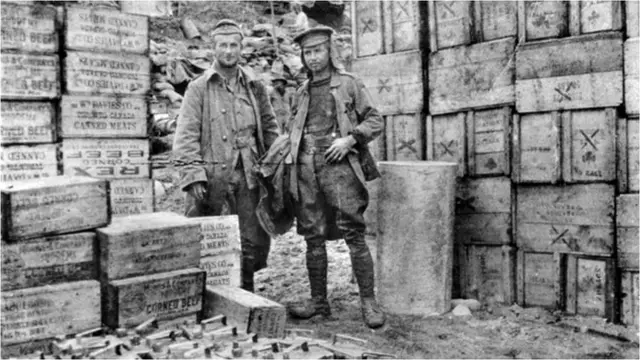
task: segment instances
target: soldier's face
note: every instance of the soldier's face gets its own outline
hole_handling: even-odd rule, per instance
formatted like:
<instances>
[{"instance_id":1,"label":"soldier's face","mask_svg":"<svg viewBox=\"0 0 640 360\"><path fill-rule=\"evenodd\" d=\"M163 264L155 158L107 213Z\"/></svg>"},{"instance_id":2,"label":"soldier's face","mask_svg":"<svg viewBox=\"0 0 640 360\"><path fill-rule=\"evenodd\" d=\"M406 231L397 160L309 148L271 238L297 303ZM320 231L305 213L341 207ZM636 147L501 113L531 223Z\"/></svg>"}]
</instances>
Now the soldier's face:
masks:
<instances>
[{"instance_id":1,"label":"soldier's face","mask_svg":"<svg viewBox=\"0 0 640 360\"><path fill-rule=\"evenodd\" d=\"M240 57L242 48L242 44L240 35L234 34L228 35L215 35L215 55L219 64L224 67L232 67L238 64Z\"/></svg>"},{"instance_id":2,"label":"soldier's face","mask_svg":"<svg viewBox=\"0 0 640 360\"><path fill-rule=\"evenodd\" d=\"M329 49L328 43L324 43L313 46L305 46L303 49L303 53L304 59L308 68L310 69L312 73L319 73L327 69L329 65L330 58Z\"/></svg>"}]
</instances>

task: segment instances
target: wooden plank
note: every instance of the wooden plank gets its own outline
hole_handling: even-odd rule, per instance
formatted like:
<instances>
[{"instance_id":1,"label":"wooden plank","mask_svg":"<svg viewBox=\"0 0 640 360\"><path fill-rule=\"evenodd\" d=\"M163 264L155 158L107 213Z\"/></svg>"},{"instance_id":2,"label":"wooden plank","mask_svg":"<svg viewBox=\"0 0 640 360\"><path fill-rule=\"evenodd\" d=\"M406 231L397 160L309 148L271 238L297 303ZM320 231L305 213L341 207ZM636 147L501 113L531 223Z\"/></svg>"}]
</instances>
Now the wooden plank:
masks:
<instances>
[{"instance_id":1,"label":"wooden plank","mask_svg":"<svg viewBox=\"0 0 640 360\"><path fill-rule=\"evenodd\" d=\"M614 233L613 224L614 202L614 187L607 184L590 184L588 185L567 185L563 187L549 186L522 186L517 189L517 242L519 249L528 251L551 252L555 251L607 255L613 254L614 248Z\"/></svg>"},{"instance_id":2,"label":"wooden plank","mask_svg":"<svg viewBox=\"0 0 640 360\"><path fill-rule=\"evenodd\" d=\"M25 54L1 53L0 70L2 77L2 86L0 90L0 96L3 99L22 99L26 100L47 99L54 99L60 97L60 70L59 59L57 55L37 55Z\"/></svg>"},{"instance_id":3,"label":"wooden plank","mask_svg":"<svg viewBox=\"0 0 640 360\"><path fill-rule=\"evenodd\" d=\"M103 180L81 177L56 176L50 178L24 181L8 185L3 185L1 191L3 209L2 220L2 238L6 241L17 241L51 235L91 229L106 225L109 221L108 202L107 195L108 183Z\"/></svg>"},{"instance_id":4,"label":"wooden plank","mask_svg":"<svg viewBox=\"0 0 640 360\"><path fill-rule=\"evenodd\" d=\"M563 113L563 131L564 135L563 148L564 153L563 160L563 177L566 182L604 182L616 180L616 149L615 140L617 117L615 109L600 109L596 110L579 110Z\"/></svg>"},{"instance_id":5,"label":"wooden plank","mask_svg":"<svg viewBox=\"0 0 640 360\"><path fill-rule=\"evenodd\" d=\"M480 1L475 4L480 7L481 14L480 27L482 35L481 41L488 41L517 35L518 28L517 13L517 1Z\"/></svg>"},{"instance_id":6,"label":"wooden plank","mask_svg":"<svg viewBox=\"0 0 640 360\"><path fill-rule=\"evenodd\" d=\"M102 137L114 137L118 138L131 137L147 137L147 101L141 97L81 96L75 96L63 95L61 101L61 137L69 138Z\"/></svg>"},{"instance_id":7,"label":"wooden plank","mask_svg":"<svg viewBox=\"0 0 640 360\"><path fill-rule=\"evenodd\" d=\"M498 303L509 304L513 302L515 298L515 253L513 248L509 246L472 246L468 246L467 255L467 260L469 264L467 286L463 294L466 298L473 298L478 300L485 304L494 304Z\"/></svg>"},{"instance_id":8,"label":"wooden plank","mask_svg":"<svg viewBox=\"0 0 640 360\"><path fill-rule=\"evenodd\" d=\"M578 257L576 261L577 263L577 277L575 290L577 291L576 298L576 306L575 313L587 316L594 316L605 317L611 319L613 315L612 305L612 301L614 297L613 290L614 277L611 259L601 258L588 258Z\"/></svg>"},{"instance_id":9,"label":"wooden plank","mask_svg":"<svg viewBox=\"0 0 640 360\"><path fill-rule=\"evenodd\" d=\"M633 325L638 326L639 320L638 322L640 311L640 295L638 290L640 286L639 274L636 270L635 272L623 271L621 275L621 320L624 325Z\"/></svg>"},{"instance_id":10,"label":"wooden plank","mask_svg":"<svg viewBox=\"0 0 640 360\"><path fill-rule=\"evenodd\" d=\"M110 196L111 212L113 217L120 217L154 212L154 206L155 202L154 193L154 180L150 179L136 178L130 179L116 179L110 180Z\"/></svg>"},{"instance_id":11,"label":"wooden plank","mask_svg":"<svg viewBox=\"0 0 640 360\"><path fill-rule=\"evenodd\" d=\"M435 16L437 47L438 50L461 45L466 45L471 43L471 33L473 26L473 13L472 2L466 1L434 1L435 5Z\"/></svg>"},{"instance_id":12,"label":"wooden plank","mask_svg":"<svg viewBox=\"0 0 640 360\"><path fill-rule=\"evenodd\" d=\"M56 16L57 16L56 10L54 6L8 4L4 3L1 12L2 32L2 38L1 47L3 52L7 50L14 50L23 52L54 53L58 51L58 40Z\"/></svg>"},{"instance_id":13,"label":"wooden plank","mask_svg":"<svg viewBox=\"0 0 640 360\"><path fill-rule=\"evenodd\" d=\"M423 104L422 60L420 51L405 52L358 59L353 60L353 71L361 78L372 98L373 102L381 114L407 114L422 112Z\"/></svg>"},{"instance_id":14,"label":"wooden plank","mask_svg":"<svg viewBox=\"0 0 640 360\"><path fill-rule=\"evenodd\" d=\"M383 33L381 1L377 0L375 1L357 2L353 3L354 8L355 28L354 26L355 36L355 42L356 58L380 54L383 52Z\"/></svg>"},{"instance_id":15,"label":"wooden plank","mask_svg":"<svg viewBox=\"0 0 640 360\"><path fill-rule=\"evenodd\" d=\"M420 113L415 114L397 115L391 115L386 117L386 139L387 159L391 161L416 160L424 160L424 130L423 128L424 124Z\"/></svg>"},{"instance_id":16,"label":"wooden plank","mask_svg":"<svg viewBox=\"0 0 640 360\"><path fill-rule=\"evenodd\" d=\"M30 341L14 344L8 345L2 344L1 352L3 358L25 358L32 357L36 354L40 352L46 355L50 355L52 352L52 344L56 338L45 338L47 339L42 339Z\"/></svg>"},{"instance_id":17,"label":"wooden plank","mask_svg":"<svg viewBox=\"0 0 640 360\"><path fill-rule=\"evenodd\" d=\"M516 109L521 113L539 112L568 109L576 109L610 107L616 107L622 104L622 71L608 72L524 80L516 80Z\"/></svg>"},{"instance_id":18,"label":"wooden plank","mask_svg":"<svg viewBox=\"0 0 640 360\"><path fill-rule=\"evenodd\" d=\"M66 10L65 31L65 48L71 50L83 50L101 52L127 53L146 54L149 49L149 30L148 17L139 15L129 14L116 10L78 6L68 6Z\"/></svg>"},{"instance_id":19,"label":"wooden plank","mask_svg":"<svg viewBox=\"0 0 640 360\"><path fill-rule=\"evenodd\" d=\"M514 180L519 183L554 183L560 180L561 176L561 121L559 112L552 113L528 114L520 116L519 123L514 131L518 138L514 143L514 151L517 155L514 159L513 169L518 173Z\"/></svg>"},{"instance_id":20,"label":"wooden plank","mask_svg":"<svg viewBox=\"0 0 640 360\"><path fill-rule=\"evenodd\" d=\"M100 271L101 280L114 280L132 276L147 275L192 267L198 267L200 259L200 226L181 215L167 212L134 215L126 217L116 218L107 226L96 230L99 243Z\"/></svg>"},{"instance_id":21,"label":"wooden plank","mask_svg":"<svg viewBox=\"0 0 640 360\"><path fill-rule=\"evenodd\" d=\"M205 275L202 270L195 268L166 272L157 274L132 277L121 280L109 281L105 289L102 313L102 320L108 327L129 327L138 325L147 320L153 318L161 320L183 316L202 311Z\"/></svg>"},{"instance_id":22,"label":"wooden plank","mask_svg":"<svg viewBox=\"0 0 640 360\"><path fill-rule=\"evenodd\" d=\"M639 24L640 22L640 3L633 1L624 1L625 5L626 25L626 36L629 38L636 37L640 36Z\"/></svg>"},{"instance_id":23,"label":"wooden plank","mask_svg":"<svg viewBox=\"0 0 640 360\"><path fill-rule=\"evenodd\" d=\"M170 1L162 0L147 0L143 1L131 0L123 1L119 2L122 13L126 13L137 14L152 17L162 17L171 16L172 13Z\"/></svg>"},{"instance_id":24,"label":"wooden plank","mask_svg":"<svg viewBox=\"0 0 640 360\"><path fill-rule=\"evenodd\" d=\"M383 3L383 17L385 20L384 32L385 40L385 52L389 53L419 49L420 43L420 17L419 2L414 0L409 0L393 1L385 0Z\"/></svg>"},{"instance_id":25,"label":"wooden plank","mask_svg":"<svg viewBox=\"0 0 640 360\"><path fill-rule=\"evenodd\" d=\"M144 95L150 90L150 59L142 55L97 53L73 51L68 51L65 59L64 68L66 91L71 94L83 93L96 95L111 94L136 95Z\"/></svg>"},{"instance_id":26,"label":"wooden plank","mask_svg":"<svg viewBox=\"0 0 640 360\"><path fill-rule=\"evenodd\" d=\"M0 316L3 325L2 338L3 345L19 343L52 337L81 331L101 326L100 317L100 285L98 281L88 280L10 291L2 291L3 312Z\"/></svg>"},{"instance_id":27,"label":"wooden plank","mask_svg":"<svg viewBox=\"0 0 640 360\"><path fill-rule=\"evenodd\" d=\"M200 255L203 257L216 255L232 251L241 251L240 229L238 215L226 215L224 216L211 216L190 218L191 221L199 225L201 237L201 250Z\"/></svg>"},{"instance_id":28,"label":"wooden plank","mask_svg":"<svg viewBox=\"0 0 640 360\"><path fill-rule=\"evenodd\" d=\"M90 176L102 178L148 178L150 173L149 152L149 142L145 139L65 139L62 144L63 173L67 175L82 176Z\"/></svg>"},{"instance_id":29,"label":"wooden plank","mask_svg":"<svg viewBox=\"0 0 640 360\"><path fill-rule=\"evenodd\" d=\"M499 175L508 175L510 172L510 138L511 120L512 116L510 107L505 107L496 109L470 111L467 117L467 142L469 175L474 176Z\"/></svg>"},{"instance_id":30,"label":"wooden plank","mask_svg":"<svg viewBox=\"0 0 640 360\"><path fill-rule=\"evenodd\" d=\"M522 299L518 301L521 306L538 306L552 309L556 309L556 298L555 290L557 281L556 270L554 264L554 255L549 253L530 253L519 250L520 254L519 257L523 259L522 264L522 273L518 287L522 292Z\"/></svg>"},{"instance_id":31,"label":"wooden plank","mask_svg":"<svg viewBox=\"0 0 640 360\"><path fill-rule=\"evenodd\" d=\"M622 29L622 3L619 1L613 0L599 0L597 1L578 1L572 2L571 6L579 6L580 18L580 33L583 34L596 32L613 30L618 31Z\"/></svg>"},{"instance_id":32,"label":"wooden plank","mask_svg":"<svg viewBox=\"0 0 640 360\"><path fill-rule=\"evenodd\" d=\"M285 307L282 305L258 295L239 288L224 286L215 287L211 286L207 286L205 292L204 299L203 317L207 318L218 315L225 315L231 323L237 324L240 331L257 334L262 337L279 338L283 338L285 325L287 316Z\"/></svg>"},{"instance_id":33,"label":"wooden plank","mask_svg":"<svg viewBox=\"0 0 640 360\"><path fill-rule=\"evenodd\" d=\"M628 39L624 44L624 81L625 105L626 113L636 115L640 113L639 105L640 101L640 71L638 68L640 64L638 60L640 56L640 38Z\"/></svg>"},{"instance_id":34,"label":"wooden plank","mask_svg":"<svg viewBox=\"0 0 640 360\"><path fill-rule=\"evenodd\" d=\"M62 283L72 281L96 279L96 260L94 254L95 233L91 232L76 233L36 239L28 242L2 244L2 291Z\"/></svg>"},{"instance_id":35,"label":"wooden plank","mask_svg":"<svg viewBox=\"0 0 640 360\"><path fill-rule=\"evenodd\" d=\"M616 198L616 218L617 240L617 245L618 267L629 270L639 270L640 237L639 224L639 194L622 194Z\"/></svg>"},{"instance_id":36,"label":"wooden plank","mask_svg":"<svg viewBox=\"0 0 640 360\"><path fill-rule=\"evenodd\" d=\"M522 19L525 23L525 37L526 41L550 38L555 38L567 36L569 32L569 12L568 1L555 1L524 1L524 14L521 14Z\"/></svg>"},{"instance_id":37,"label":"wooden plank","mask_svg":"<svg viewBox=\"0 0 640 360\"><path fill-rule=\"evenodd\" d=\"M456 112L462 110L494 106L513 103L515 99L514 82L514 68L515 62L513 61L515 41L514 37L444 50L429 54L429 110L432 115Z\"/></svg>"},{"instance_id":38,"label":"wooden plank","mask_svg":"<svg viewBox=\"0 0 640 360\"><path fill-rule=\"evenodd\" d=\"M239 287L242 285L241 280L241 251L235 250L217 254L212 256L200 257L200 268L206 271L206 284L209 286L226 286Z\"/></svg>"},{"instance_id":39,"label":"wooden plank","mask_svg":"<svg viewBox=\"0 0 640 360\"><path fill-rule=\"evenodd\" d=\"M2 119L0 126L0 141L1 145L18 144L49 143L55 142L55 123L56 113L52 102L24 102L2 101L0 115Z\"/></svg>"},{"instance_id":40,"label":"wooden plank","mask_svg":"<svg viewBox=\"0 0 640 360\"><path fill-rule=\"evenodd\" d=\"M25 180L51 178L58 175L57 148L57 144L42 144L40 145L19 145L4 147L0 148L0 168L2 175L2 183L17 183Z\"/></svg>"},{"instance_id":41,"label":"wooden plank","mask_svg":"<svg viewBox=\"0 0 640 360\"><path fill-rule=\"evenodd\" d=\"M629 119L621 119L618 121L617 138L617 176L618 190L620 193L631 192L638 192L639 188L640 164L640 123L637 117Z\"/></svg>"},{"instance_id":42,"label":"wooden plank","mask_svg":"<svg viewBox=\"0 0 640 360\"><path fill-rule=\"evenodd\" d=\"M428 160L453 162L458 164L457 171L457 177L463 177L466 173L466 148L465 144L466 140L465 117L464 113L452 114L436 116L429 116L429 122L431 125L427 132L429 142L427 145L430 149L431 156Z\"/></svg>"},{"instance_id":43,"label":"wooden plank","mask_svg":"<svg viewBox=\"0 0 640 360\"><path fill-rule=\"evenodd\" d=\"M477 214L456 214L455 225L455 241L459 244L508 244L512 243L511 229L512 223L512 218L510 213L479 213Z\"/></svg>"}]
</instances>

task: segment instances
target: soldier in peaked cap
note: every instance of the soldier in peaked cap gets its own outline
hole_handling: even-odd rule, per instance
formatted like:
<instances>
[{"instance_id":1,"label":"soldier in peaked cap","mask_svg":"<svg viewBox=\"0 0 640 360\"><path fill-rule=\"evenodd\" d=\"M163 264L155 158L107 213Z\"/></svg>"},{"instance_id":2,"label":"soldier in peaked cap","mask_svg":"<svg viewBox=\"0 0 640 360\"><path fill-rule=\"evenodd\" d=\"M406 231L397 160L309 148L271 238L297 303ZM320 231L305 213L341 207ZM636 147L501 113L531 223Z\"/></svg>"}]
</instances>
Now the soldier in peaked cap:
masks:
<instances>
[{"instance_id":1,"label":"soldier in peaked cap","mask_svg":"<svg viewBox=\"0 0 640 360\"><path fill-rule=\"evenodd\" d=\"M270 238L260 225L255 212L259 199L259 188L252 168L257 160L271 145L279 134L278 125L265 86L239 65L243 35L239 26L231 20L220 20L211 34L216 58L211 68L201 76L191 82L185 94L176 130L173 149L175 163L180 175L180 186L185 193L186 216L191 217L237 214L239 218L242 250L242 288L251 291L254 287L254 272L265 267L270 245Z\"/></svg>"},{"instance_id":2,"label":"soldier in peaked cap","mask_svg":"<svg viewBox=\"0 0 640 360\"><path fill-rule=\"evenodd\" d=\"M300 318L310 318L317 315L330 317L330 309L327 297L327 260L326 241L343 238L349 248L352 265L358 283L364 321L371 328L381 327L385 321L385 316L378 306L374 292L374 270L372 258L365 240L364 212L368 204L368 195L365 183L380 176L367 145L382 132L382 120L361 80L345 71L336 60L337 53L332 41L333 28L319 26L303 32L294 38L302 50L302 61L310 76L298 89L294 103L290 128L291 152L293 165L291 169L290 191L295 203L298 233L304 236L307 245L306 258L311 290L311 299L301 306L292 306L289 310L292 316Z\"/></svg>"}]
</instances>

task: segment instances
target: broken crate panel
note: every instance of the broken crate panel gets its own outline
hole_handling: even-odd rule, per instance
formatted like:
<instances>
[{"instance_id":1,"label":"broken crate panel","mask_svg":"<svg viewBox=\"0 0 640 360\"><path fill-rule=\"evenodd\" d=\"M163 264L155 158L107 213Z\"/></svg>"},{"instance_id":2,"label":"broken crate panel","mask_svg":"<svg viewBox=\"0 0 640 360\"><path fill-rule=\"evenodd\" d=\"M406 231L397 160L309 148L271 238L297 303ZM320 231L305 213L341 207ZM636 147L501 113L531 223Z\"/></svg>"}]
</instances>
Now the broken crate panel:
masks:
<instances>
[{"instance_id":1,"label":"broken crate panel","mask_svg":"<svg viewBox=\"0 0 640 360\"><path fill-rule=\"evenodd\" d=\"M221 286L207 286L205 292L204 298L203 318L209 318L218 315L225 315L230 323L237 325L240 331L256 334L259 336L273 338L283 338L285 334L286 310L283 305L237 287Z\"/></svg>"},{"instance_id":2,"label":"broken crate panel","mask_svg":"<svg viewBox=\"0 0 640 360\"><path fill-rule=\"evenodd\" d=\"M598 34L577 36L564 39L537 42L522 45L516 54L516 83L515 88L516 106L518 113L524 113L571 109L616 107L623 102L622 69L623 61L622 34L615 32Z\"/></svg>"},{"instance_id":3,"label":"broken crate panel","mask_svg":"<svg viewBox=\"0 0 640 360\"><path fill-rule=\"evenodd\" d=\"M516 251L515 247L505 245L500 246L474 245L464 246L462 257L465 256L464 262L465 270L465 277L461 280L463 297L476 299L485 304L511 304L515 302L516 298L516 284L515 280L516 262Z\"/></svg>"},{"instance_id":4,"label":"broken crate panel","mask_svg":"<svg viewBox=\"0 0 640 360\"><path fill-rule=\"evenodd\" d=\"M633 192L638 192L640 188L639 182L640 170L640 122L638 118L630 118L628 119L622 119L618 122L617 147L618 175L617 173L618 190L620 193Z\"/></svg>"},{"instance_id":5,"label":"broken crate panel","mask_svg":"<svg viewBox=\"0 0 640 360\"><path fill-rule=\"evenodd\" d=\"M625 325L634 325L637 327L639 323L640 309L640 293L638 290L640 286L639 274L638 271L621 271L620 317L621 322Z\"/></svg>"},{"instance_id":6,"label":"broken crate panel","mask_svg":"<svg viewBox=\"0 0 640 360\"><path fill-rule=\"evenodd\" d=\"M57 158L58 144L40 144L38 145L18 145L2 147L0 150L0 168L2 176L2 183L8 184L17 183L27 180L51 178L58 175L58 162Z\"/></svg>"},{"instance_id":7,"label":"broken crate panel","mask_svg":"<svg viewBox=\"0 0 640 360\"><path fill-rule=\"evenodd\" d=\"M155 213L135 215L126 217L116 218L107 226L96 230L99 244L100 274L101 280L113 280L133 276L145 275L182 269L192 267L198 267L200 258L200 226L182 215L168 212L159 212Z\"/></svg>"},{"instance_id":8,"label":"broken crate panel","mask_svg":"<svg viewBox=\"0 0 640 360\"><path fill-rule=\"evenodd\" d=\"M626 34L627 38L639 37L640 35L639 24L640 26L640 2L632 1L624 1L625 5L626 29Z\"/></svg>"},{"instance_id":9,"label":"broken crate panel","mask_svg":"<svg viewBox=\"0 0 640 360\"><path fill-rule=\"evenodd\" d=\"M397 53L364 58L354 59L352 67L357 75L361 78L379 112L384 115L393 114L408 114L421 112L423 107L422 59L420 51L409 51L407 52Z\"/></svg>"},{"instance_id":10,"label":"broken crate panel","mask_svg":"<svg viewBox=\"0 0 640 360\"><path fill-rule=\"evenodd\" d=\"M614 237L614 212L615 190L613 185L605 184L553 186L518 186L517 193L516 239L519 250L538 252L555 252L589 254L608 256L613 254L615 246Z\"/></svg>"},{"instance_id":11,"label":"broken crate panel","mask_svg":"<svg viewBox=\"0 0 640 360\"><path fill-rule=\"evenodd\" d=\"M60 106L61 110L60 135L64 138L94 138L98 137L105 138L113 137L117 138L132 137L142 138L147 136L147 101L142 97L93 96L85 95L75 96L63 95Z\"/></svg>"},{"instance_id":12,"label":"broken crate panel","mask_svg":"<svg viewBox=\"0 0 640 360\"><path fill-rule=\"evenodd\" d=\"M616 198L616 219L617 245L618 267L627 270L633 270L638 271L639 267L639 251L640 243L639 220L639 194L622 194Z\"/></svg>"},{"instance_id":13,"label":"broken crate panel","mask_svg":"<svg viewBox=\"0 0 640 360\"><path fill-rule=\"evenodd\" d=\"M352 6L353 12L352 16L353 22L355 57L359 58L369 56L383 54L383 43L382 6L382 1L378 0L372 1L364 1L354 2Z\"/></svg>"},{"instance_id":14,"label":"broken crate panel","mask_svg":"<svg viewBox=\"0 0 640 360\"><path fill-rule=\"evenodd\" d=\"M387 142L385 147L387 152L386 157L389 161L401 161L424 160L424 123L419 112L414 114L409 114L389 115L385 117L385 138Z\"/></svg>"},{"instance_id":15,"label":"broken crate panel","mask_svg":"<svg viewBox=\"0 0 640 360\"><path fill-rule=\"evenodd\" d=\"M3 310L1 316L2 328L2 346L27 342L75 333L101 326L100 299L100 282L93 280L86 280L54 285L49 285L11 291L2 291L2 304Z\"/></svg>"},{"instance_id":16,"label":"broken crate panel","mask_svg":"<svg viewBox=\"0 0 640 360\"><path fill-rule=\"evenodd\" d=\"M119 280L109 281L104 288L102 314L102 320L106 325L114 328L119 327L129 327L136 326L150 319L155 318L159 320L165 320L200 312L202 310L205 276L205 272L195 267L179 270L135 277Z\"/></svg>"},{"instance_id":17,"label":"broken crate panel","mask_svg":"<svg viewBox=\"0 0 640 360\"><path fill-rule=\"evenodd\" d=\"M149 149L149 141L145 139L77 139L64 139L62 143L62 151L63 171L64 175L83 176L91 176L101 178L149 178L150 172Z\"/></svg>"},{"instance_id":18,"label":"broken crate panel","mask_svg":"<svg viewBox=\"0 0 640 360\"><path fill-rule=\"evenodd\" d=\"M68 6L66 10L65 29L65 49L74 50L84 50L88 51L145 54L149 49L149 30L148 17L139 15L129 14L116 10L79 6Z\"/></svg>"},{"instance_id":19,"label":"broken crate panel","mask_svg":"<svg viewBox=\"0 0 640 360\"><path fill-rule=\"evenodd\" d=\"M2 79L2 86L0 90L0 97L3 99L31 100L46 99L57 99L60 95L60 67L58 55L42 55L10 53L2 53L0 63Z\"/></svg>"},{"instance_id":20,"label":"broken crate panel","mask_svg":"<svg viewBox=\"0 0 640 360\"><path fill-rule=\"evenodd\" d=\"M154 194L154 180L150 179L136 178L130 179L116 179L110 180L110 189L111 213L113 217L118 217L150 213L154 212L155 199Z\"/></svg>"},{"instance_id":21,"label":"broken crate panel","mask_svg":"<svg viewBox=\"0 0 640 360\"><path fill-rule=\"evenodd\" d=\"M615 273L614 262L612 258L570 254L529 252L521 250L518 253L517 285L518 293L518 304L522 306L536 306L563 311L572 314L603 317L612 321L614 316L614 299Z\"/></svg>"},{"instance_id":22,"label":"broken crate panel","mask_svg":"<svg viewBox=\"0 0 640 360\"><path fill-rule=\"evenodd\" d=\"M515 51L515 38L502 39L465 46L446 49L429 54L429 114L436 115L457 112L462 110L492 107L514 103L515 99L514 76L515 63L513 59Z\"/></svg>"},{"instance_id":23,"label":"broken crate panel","mask_svg":"<svg viewBox=\"0 0 640 360\"><path fill-rule=\"evenodd\" d=\"M29 239L52 235L92 229L100 227L109 223L108 198L108 184L105 180L83 177L56 176L44 179L24 181L10 185L3 185L1 191L3 212L2 217L2 239L9 242Z\"/></svg>"},{"instance_id":24,"label":"broken crate panel","mask_svg":"<svg viewBox=\"0 0 640 360\"><path fill-rule=\"evenodd\" d=\"M52 6L33 4L28 5L5 3L2 7L1 24L2 22L2 41L1 46L3 53L7 50L13 50L23 52L50 53L54 53L58 51L57 14L56 8Z\"/></svg>"},{"instance_id":25,"label":"broken crate panel","mask_svg":"<svg viewBox=\"0 0 640 360\"><path fill-rule=\"evenodd\" d=\"M11 144L21 144L54 143L56 134L55 129L56 110L51 102L2 101L0 115L2 121L0 125L1 132L0 142L3 146Z\"/></svg>"},{"instance_id":26,"label":"broken crate panel","mask_svg":"<svg viewBox=\"0 0 640 360\"><path fill-rule=\"evenodd\" d=\"M512 244L512 211L515 200L515 193L512 187L511 180L507 177L492 177L477 179L465 178L458 182L456 194L455 244L478 244L485 245Z\"/></svg>"},{"instance_id":27,"label":"broken crate panel","mask_svg":"<svg viewBox=\"0 0 640 360\"><path fill-rule=\"evenodd\" d=\"M385 20L384 33L384 37L385 53L390 53L420 49L421 41L421 5L419 1L406 0L396 1L387 1L382 1L383 7L383 19Z\"/></svg>"},{"instance_id":28,"label":"broken crate panel","mask_svg":"<svg viewBox=\"0 0 640 360\"><path fill-rule=\"evenodd\" d=\"M434 116L431 115L427 116L426 124L427 146L426 152L427 160L438 161L452 162L457 164L457 177L464 177L467 173L466 160L467 156L466 139L466 118L464 112Z\"/></svg>"},{"instance_id":29,"label":"broken crate panel","mask_svg":"<svg viewBox=\"0 0 640 360\"><path fill-rule=\"evenodd\" d=\"M94 251L95 233L91 232L76 233L39 238L27 242L11 243L3 243L2 248L2 291L47 285L73 281L97 279L96 262Z\"/></svg>"},{"instance_id":30,"label":"broken crate panel","mask_svg":"<svg viewBox=\"0 0 640 360\"><path fill-rule=\"evenodd\" d=\"M473 20L473 2L469 1L429 1L428 8L431 39L430 40L430 48L432 52L447 48L470 44L472 40Z\"/></svg>"},{"instance_id":31,"label":"broken crate panel","mask_svg":"<svg viewBox=\"0 0 640 360\"><path fill-rule=\"evenodd\" d=\"M640 72L639 68L640 64L639 60L640 54L640 37L626 40L624 44L624 81L625 103L626 113L629 115L638 115L640 112Z\"/></svg>"}]
</instances>

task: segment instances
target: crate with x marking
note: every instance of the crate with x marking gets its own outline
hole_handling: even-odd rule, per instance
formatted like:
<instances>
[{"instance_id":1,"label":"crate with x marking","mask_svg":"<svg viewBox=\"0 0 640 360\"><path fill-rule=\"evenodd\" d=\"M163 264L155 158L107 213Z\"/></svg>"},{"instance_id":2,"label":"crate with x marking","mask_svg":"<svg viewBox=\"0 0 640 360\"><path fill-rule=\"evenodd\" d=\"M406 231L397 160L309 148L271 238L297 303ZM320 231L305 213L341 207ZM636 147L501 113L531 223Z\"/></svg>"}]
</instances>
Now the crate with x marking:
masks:
<instances>
[{"instance_id":1,"label":"crate with x marking","mask_svg":"<svg viewBox=\"0 0 640 360\"><path fill-rule=\"evenodd\" d=\"M390 115L385 117L386 146L386 157L388 161L424 160L424 146L423 135L424 125L420 113L406 114Z\"/></svg>"}]
</instances>

